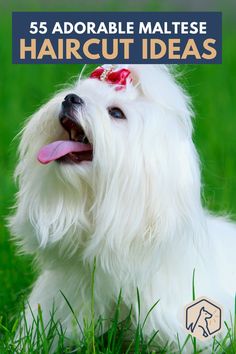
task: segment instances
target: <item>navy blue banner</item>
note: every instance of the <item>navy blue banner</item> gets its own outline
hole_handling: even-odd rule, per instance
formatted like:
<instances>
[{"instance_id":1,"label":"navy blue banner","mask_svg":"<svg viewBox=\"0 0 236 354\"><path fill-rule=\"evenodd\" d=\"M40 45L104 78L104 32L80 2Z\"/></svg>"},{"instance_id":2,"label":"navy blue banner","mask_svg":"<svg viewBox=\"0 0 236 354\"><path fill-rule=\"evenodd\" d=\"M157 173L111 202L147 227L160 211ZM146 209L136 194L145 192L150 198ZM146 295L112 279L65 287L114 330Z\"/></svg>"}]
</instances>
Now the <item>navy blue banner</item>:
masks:
<instances>
[{"instance_id":1,"label":"navy blue banner","mask_svg":"<svg viewBox=\"0 0 236 354\"><path fill-rule=\"evenodd\" d=\"M220 12L179 12L175 13L153 12L66 12L13 12L12 17L12 57L13 63L21 64L42 63L48 64L53 63L76 63L87 64L96 63L105 64L120 63L118 64L133 63L148 64L153 63L180 64L189 63L199 64L208 63L222 63L222 17Z\"/></svg>"}]
</instances>

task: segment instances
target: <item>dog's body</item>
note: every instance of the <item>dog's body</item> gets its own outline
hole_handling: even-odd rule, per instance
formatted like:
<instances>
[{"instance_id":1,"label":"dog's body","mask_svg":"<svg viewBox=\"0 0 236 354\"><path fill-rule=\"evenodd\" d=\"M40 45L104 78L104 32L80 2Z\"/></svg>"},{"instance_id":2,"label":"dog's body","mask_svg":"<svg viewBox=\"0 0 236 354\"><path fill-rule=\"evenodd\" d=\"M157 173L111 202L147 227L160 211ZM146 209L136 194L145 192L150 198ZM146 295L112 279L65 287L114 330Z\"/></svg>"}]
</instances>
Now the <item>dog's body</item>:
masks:
<instances>
[{"instance_id":1,"label":"dog's body","mask_svg":"<svg viewBox=\"0 0 236 354\"><path fill-rule=\"evenodd\" d=\"M184 326L184 308L192 299L192 276L195 268L195 295L210 297L224 308L224 319L229 322L230 315L233 311L234 297L236 289L236 226L225 219L212 216L203 209L201 202L201 187L198 157L191 137L192 129L189 99L164 66L130 65L132 81L122 86L94 77L79 81L67 90L58 94L35 114L24 130L20 147L20 159L16 173L19 178L20 189L18 194L16 214L11 218L11 229L25 253L35 253L42 272L29 298L29 304L35 314L40 303L46 324L54 303L56 315L69 335L73 336L72 313L61 293L67 298L82 326L84 317L89 321L91 314L91 275L95 257L96 265L94 290L95 308L95 317L111 318L119 293L122 288L122 320L133 306L134 325L138 320L137 287L140 295L141 307L141 323L155 302L160 299L156 307L152 310L144 327L144 333L149 336L159 329L159 340L177 343L177 332L182 343L186 337ZM62 157L59 144L52 152L52 143L59 140L65 142L73 132L75 121L79 124L85 134L87 148L82 157L72 153ZM73 104L73 124L67 122L68 110ZM28 309L27 316L28 324L32 323L32 315ZM88 147L92 146L92 162ZM61 104L65 97L62 114ZM48 143L49 148L41 148ZM76 134L81 136L81 129Z\"/></svg>"}]
</instances>

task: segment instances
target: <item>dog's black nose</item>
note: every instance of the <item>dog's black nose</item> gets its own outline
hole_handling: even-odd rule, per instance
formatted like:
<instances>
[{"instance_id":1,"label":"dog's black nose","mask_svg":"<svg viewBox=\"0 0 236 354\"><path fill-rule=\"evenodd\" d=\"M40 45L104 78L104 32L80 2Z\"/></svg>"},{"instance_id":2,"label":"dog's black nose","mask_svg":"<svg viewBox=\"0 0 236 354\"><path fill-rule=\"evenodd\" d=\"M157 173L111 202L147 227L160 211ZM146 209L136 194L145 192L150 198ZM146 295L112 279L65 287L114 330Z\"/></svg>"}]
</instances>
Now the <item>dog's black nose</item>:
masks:
<instances>
[{"instance_id":1,"label":"dog's black nose","mask_svg":"<svg viewBox=\"0 0 236 354\"><path fill-rule=\"evenodd\" d=\"M64 99L61 106L61 110L59 114L59 119L64 128L67 123L68 126L68 120L70 124L72 123L76 123L77 121L76 115L77 111L76 107L81 107L84 103L83 99L77 95L70 93L72 94L68 94Z\"/></svg>"},{"instance_id":2,"label":"dog's black nose","mask_svg":"<svg viewBox=\"0 0 236 354\"><path fill-rule=\"evenodd\" d=\"M68 105L74 104L77 105L82 105L84 102L82 98L75 94L68 94L64 99L65 104Z\"/></svg>"}]
</instances>

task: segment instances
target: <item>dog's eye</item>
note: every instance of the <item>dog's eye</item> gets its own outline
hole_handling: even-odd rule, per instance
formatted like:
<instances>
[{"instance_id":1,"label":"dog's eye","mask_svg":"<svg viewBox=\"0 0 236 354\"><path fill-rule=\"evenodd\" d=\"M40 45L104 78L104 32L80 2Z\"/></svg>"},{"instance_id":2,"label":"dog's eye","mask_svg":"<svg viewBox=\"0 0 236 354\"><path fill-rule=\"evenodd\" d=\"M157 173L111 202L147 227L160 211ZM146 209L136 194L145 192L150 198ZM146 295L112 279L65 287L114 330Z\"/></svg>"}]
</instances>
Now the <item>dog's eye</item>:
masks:
<instances>
[{"instance_id":1,"label":"dog's eye","mask_svg":"<svg viewBox=\"0 0 236 354\"><path fill-rule=\"evenodd\" d=\"M116 119L126 119L125 115L122 110L117 107L112 107L108 108L108 111L110 115L111 116Z\"/></svg>"}]
</instances>

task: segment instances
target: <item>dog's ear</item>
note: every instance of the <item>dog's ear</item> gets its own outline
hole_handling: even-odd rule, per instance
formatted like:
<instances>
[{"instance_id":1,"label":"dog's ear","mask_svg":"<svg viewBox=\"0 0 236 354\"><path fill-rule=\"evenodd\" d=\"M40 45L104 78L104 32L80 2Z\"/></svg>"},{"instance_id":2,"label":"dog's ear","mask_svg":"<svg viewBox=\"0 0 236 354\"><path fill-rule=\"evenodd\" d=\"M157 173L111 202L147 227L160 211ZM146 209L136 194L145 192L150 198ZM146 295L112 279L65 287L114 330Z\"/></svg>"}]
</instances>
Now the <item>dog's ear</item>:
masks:
<instances>
[{"instance_id":1,"label":"dog's ear","mask_svg":"<svg viewBox=\"0 0 236 354\"><path fill-rule=\"evenodd\" d=\"M36 160L37 152L41 145L41 141L44 135L43 128L47 114L47 107L43 105L35 114L28 118L22 131L17 135L20 140L18 150L18 154L19 156L17 165L14 174L16 183L18 184L18 191L16 195L15 213L8 218L8 226L14 240L20 247L20 251L27 253L32 253L37 249L38 245L37 233L34 227L33 207L35 199L35 194L37 187L36 179L38 175L38 183L41 183L40 179L41 173L39 169L40 167Z\"/></svg>"},{"instance_id":2,"label":"dog's ear","mask_svg":"<svg viewBox=\"0 0 236 354\"><path fill-rule=\"evenodd\" d=\"M204 230L204 214L201 202L201 181L199 165L199 158L192 140L192 119L193 113L189 97L176 81L170 71L164 66L135 65L130 68L135 84L147 103L151 102L150 109L145 109L143 130L144 138L143 147L145 163L145 171L147 190L147 213L150 217L149 224L152 225L153 233L166 240L170 240L174 237L179 237L179 241L191 233L193 238L196 233L203 234ZM186 233L184 236L184 229Z\"/></svg>"}]
</instances>

